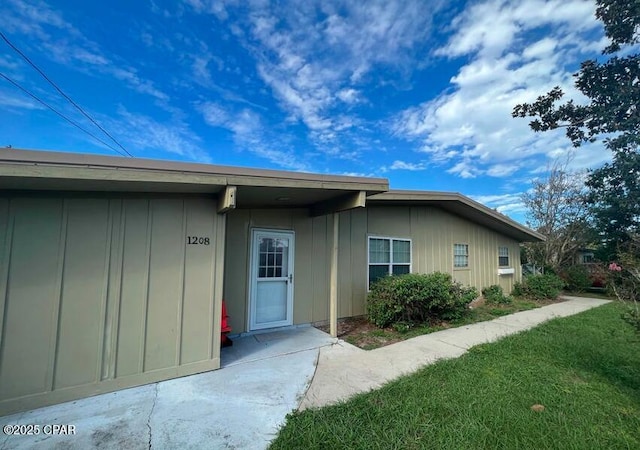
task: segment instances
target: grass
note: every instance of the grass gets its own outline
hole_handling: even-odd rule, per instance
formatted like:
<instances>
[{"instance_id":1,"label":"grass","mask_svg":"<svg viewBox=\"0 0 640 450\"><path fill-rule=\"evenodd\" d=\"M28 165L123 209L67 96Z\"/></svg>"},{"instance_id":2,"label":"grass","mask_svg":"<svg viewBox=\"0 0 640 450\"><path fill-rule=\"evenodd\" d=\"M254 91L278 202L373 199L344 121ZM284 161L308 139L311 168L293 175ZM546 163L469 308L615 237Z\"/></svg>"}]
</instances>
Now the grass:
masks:
<instances>
[{"instance_id":1,"label":"grass","mask_svg":"<svg viewBox=\"0 0 640 450\"><path fill-rule=\"evenodd\" d=\"M616 300L616 297L607 293L606 290L602 289L594 290L596 289L591 289L584 292L565 292L564 295L578 297L583 297L601 299L612 300Z\"/></svg>"},{"instance_id":2,"label":"grass","mask_svg":"<svg viewBox=\"0 0 640 450\"><path fill-rule=\"evenodd\" d=\"M441 321L428 324L422 324L411 328L407 331L397 331L392 328L379 329L372 326L359 329L340 337L351 344L366 350L370 350L411 338L449 328L490 320L520 311L530 310L550 303L518 298L513 298L512 303L504 304L487 303L468 310L461 318L450 321Z\"/></svg>"},{"instance_id":3,"label":"grass","mask_svg":"<svg viewBox=\"0 0 640 450\"><path fill-rule=\"evenodd\" d=\"M640 449L640 336L620 318L621 307L614 303L572 317L554 320L527 332L505 338L498 342L475 347L460 358L440 362L390 383L381 389L357 396L346 403L292 414L272 445L272 449L302 448L307 449L343 448L354 449L519 449L539 448L552 449ZM535 413L530 407L535 404L544 404L545 411Z\"/></svg>"}]
</instances>

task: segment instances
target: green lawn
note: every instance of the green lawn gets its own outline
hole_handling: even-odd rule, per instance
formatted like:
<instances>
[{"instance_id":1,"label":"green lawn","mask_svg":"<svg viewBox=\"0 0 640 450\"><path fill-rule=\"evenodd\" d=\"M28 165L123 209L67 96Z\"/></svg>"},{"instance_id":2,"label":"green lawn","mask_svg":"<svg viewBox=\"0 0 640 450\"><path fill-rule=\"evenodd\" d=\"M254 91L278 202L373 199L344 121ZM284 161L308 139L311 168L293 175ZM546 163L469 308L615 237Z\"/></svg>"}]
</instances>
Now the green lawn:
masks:
<instances>
[{"instance_id":1,"label":"green lawn","mask_svg":"<svg viewBox=\"0 0 640 450\"><path fill-rule=\"evenodd\" d=\"M358 396L343 404L292 414L272 445L272 449L352 449L412 449L423 448L446 449L640 449L640 337L621 318L619 304L610 304L572 317L555 320L526 332L474 348L460 358L440 362L389 384L382 389ZM546 409L540 413L530 409L533 404L543 404Z\"/></svg>"}]
</instances>

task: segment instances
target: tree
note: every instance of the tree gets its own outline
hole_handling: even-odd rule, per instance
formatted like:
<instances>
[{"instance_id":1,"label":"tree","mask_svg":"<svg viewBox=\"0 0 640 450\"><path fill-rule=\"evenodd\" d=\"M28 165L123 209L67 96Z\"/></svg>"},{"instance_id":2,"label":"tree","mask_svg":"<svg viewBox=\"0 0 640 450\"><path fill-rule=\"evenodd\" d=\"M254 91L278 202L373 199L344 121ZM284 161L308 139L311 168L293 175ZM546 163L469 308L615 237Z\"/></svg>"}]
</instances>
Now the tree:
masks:
<instances>
[{"instance_id":1,"label":"tree","mask_svg":"<svg viewBox=\"0 0 640 450\"><path fill-rule=\"evenodd\" d=\"M527 209L526 215L527 225L546 236L546 241L537 243L526 244L526 248L528 259L537 265L550 268L557 272L560 267L574 264L577 251L589 243L589 229L586 218L587 214L587 208L584 200L585 192L583 177L579 174L568 172L567 168L569 160L561 164L556 161L549 169L547 178L532 181L532 190L522 195L522 200Z\"/></svg>"},{"instance_id":2,"label":"tree","mask_svg":"<svg viewBox=\"0 0 640 450\"><path fill-rule=\"evenodd\" d=\"M602 245L598 255L599 259L605 261L612 261L618 252L619 245L629 242L633 234L637 235L640 230L640 152L617 152L612 163L607 163L601 168L592 172L586 182L588 189L586 199L593 216L593 228L598 231L598 239Z\"/></svg>"},{"instance_id":3,"label":"tree","mask_svg":"<svg viewBox=\"0 0 640 450\"><path fill-rule=\"evenodd\" d=\"M603 51L603 61L589 60L582 63L579 71L574 75L576 87L590 100L585 104L577 104L572 100L558 105L564 94L560 87L556 87L530 104L515 105L512 115L516 117L533 117L530 126L536 133L564 127L566 134L576 148L586 142L591 142L601 135L605 135L604 145L613 152L613 162L591 172L587 184L591 192L588 198L593 204L592 212L597 226L605 233L605 244L611 251L614 242L627 242L632 234L640 231L640 207L638 199L640 168L640 54L631 52L637 50L634 46L640 42L640 0L597 0L596 17L603 22L605 34L611 42Z\"/></svg>"},{"instance_id":4,"label":"tree","mask_svg":"<svg viewBox=\"0 0 640 450\"><path fill-rule=\"evenodd\" d=\"M640 333L640 235L631 235L627 243L621 247L618 255L620 264L614 262L609 265L609 270L611 274L610 281L610 286L616 296L627 308L622 317L633 326Z\"/></svg>"}]
</instances>

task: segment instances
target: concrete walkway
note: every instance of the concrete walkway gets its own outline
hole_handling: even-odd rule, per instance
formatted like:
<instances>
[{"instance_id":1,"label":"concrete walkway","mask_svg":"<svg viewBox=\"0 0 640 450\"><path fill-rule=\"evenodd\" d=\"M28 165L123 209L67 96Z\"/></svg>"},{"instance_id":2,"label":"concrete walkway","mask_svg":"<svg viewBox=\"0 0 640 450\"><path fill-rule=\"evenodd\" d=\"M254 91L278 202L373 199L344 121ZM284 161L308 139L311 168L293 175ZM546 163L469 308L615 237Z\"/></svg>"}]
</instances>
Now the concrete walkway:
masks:
<instances>
[{"instance_id":1,"label":"concrete walkway","mask_svg":"<svg viewBox=\"0 0 640 450\"><path fill-rule=\"evenodd\" d=\"M347 399L356 394L378 388L384 384L402 375L411 373L441 359L459 357L470 348L479 344L495 341L505 336L529 329L551 319L573 315L604 304L609 301L576 297L565 297L567 301L532 310L517 313L490 321L450 329L421 336L374 350L366 351L342 341L329 347L321 348L315 375L299 409L325 406Z\"/></svg>"},{"instance_id":2,"label":"concrete walkway","mask_svg":"<svg viewBox=\"0 0 640 450\"><path fill-rule=\"evenodd\" d=\"M75 425L75 435L52 435L10 436L0 433L0 449L224 449L265 449L275 437L287 414L296 409L313 376L316 366L319 347L334 344L337 340L312 327L299 328L235 338L233 347L222 349L222 369L133 388L42 408L0 418L0 425Z\"/></svg>"}]
</instances>

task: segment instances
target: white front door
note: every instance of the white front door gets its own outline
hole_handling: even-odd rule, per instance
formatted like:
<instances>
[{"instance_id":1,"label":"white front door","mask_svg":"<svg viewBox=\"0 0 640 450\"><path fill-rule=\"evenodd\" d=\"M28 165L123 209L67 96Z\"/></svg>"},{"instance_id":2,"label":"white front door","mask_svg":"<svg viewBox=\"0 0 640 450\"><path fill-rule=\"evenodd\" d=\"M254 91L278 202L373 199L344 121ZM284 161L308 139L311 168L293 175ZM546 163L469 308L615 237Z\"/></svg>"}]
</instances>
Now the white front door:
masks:
<instances>
[{"instance_id":1,"label":"white front door","mask_svg":"<svg viewBox=\"0 0 640 450\"><path fill-rule=\"evenodd\" d=\"M250 308L249 329L254 330L292 325L293 321L293 279L294 233L287 231L260 230L256 229L252 231L252 249L250 287Z\"/></svg>"}]
</instances>

